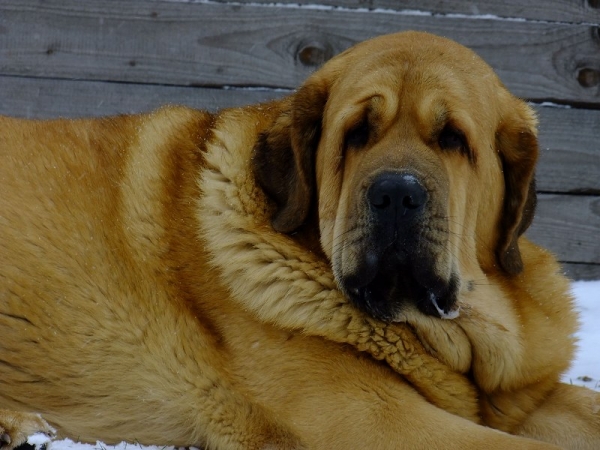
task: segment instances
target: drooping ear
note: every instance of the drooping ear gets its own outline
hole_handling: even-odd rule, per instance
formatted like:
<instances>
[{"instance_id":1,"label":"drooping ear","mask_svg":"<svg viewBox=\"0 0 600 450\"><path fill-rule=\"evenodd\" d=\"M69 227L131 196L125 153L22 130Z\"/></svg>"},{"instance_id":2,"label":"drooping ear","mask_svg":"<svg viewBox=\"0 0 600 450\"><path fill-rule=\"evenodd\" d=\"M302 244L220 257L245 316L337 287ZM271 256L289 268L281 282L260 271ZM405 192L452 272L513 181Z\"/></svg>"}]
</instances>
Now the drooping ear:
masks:
<instances>
[{"instance_id":1,"label":"drooping ear","mask_svg":"<svg viewBox=\"0 0 600 450\"><path fill-rule=\"evenodd\" d=\"M535 113L524 103L519 101L514 109L503 122L496 134L496 144L502 163L505 186L503 210L499 225L499 239L496 252L499 263L505 272L512 275L520 273L523 269L523 263L518 246L518 239L529 227L534 217L537 200L534 171L538 155L538 145Z\"/></svg>"},{"instance_id":2,"label":"drooping ear","mask_svg":"<svg viewBox=\"0 0 600 450\"><path fill-rule=\"evenodd\" d=\"M258 184L275 203L277 207L272 219L272 225L275 230L284 233L293 232L303 224L309 213L311 204L315 198L315 156L321 133L323 112L328 94L328 86L321 77L313 76L294 94L289 110L283 111L267 130L260 134L253 150L252 168Z\"/></svg>"}]
</instances>

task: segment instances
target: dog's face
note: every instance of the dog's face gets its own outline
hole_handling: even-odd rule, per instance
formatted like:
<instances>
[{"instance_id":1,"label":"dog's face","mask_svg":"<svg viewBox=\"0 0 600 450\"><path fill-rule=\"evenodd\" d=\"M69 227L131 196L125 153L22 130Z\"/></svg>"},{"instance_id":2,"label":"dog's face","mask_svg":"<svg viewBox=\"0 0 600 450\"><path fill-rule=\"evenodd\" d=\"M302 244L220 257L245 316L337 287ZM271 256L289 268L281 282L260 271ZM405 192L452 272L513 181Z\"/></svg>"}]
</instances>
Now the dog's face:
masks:
<instances>
[{"instance_id":1,"label":"dog's face","mask_svg":"<svg viewBox=\"0 0 600 450\"><path fill-rule=\"evenodd\" d=\"M406 302L414 302L423 313L448 318L455 317L460 291L473 289L474 274L499 270L511 276L523 268L516 240L530 224L535 204L533 174L537 151L535 118L528 106L508 93L489 66L469 50L451 41L422 33L409 32L382 37L360 44L332 59L296 92L289 107L260 139L254 151L254 171L260 185L278 206L272 221L275 229L289 234L304 224L312 208L317 208L321 248L330 261L339 286L354 304L379 320L397 320Z\"/></svg>"}]
</instances>

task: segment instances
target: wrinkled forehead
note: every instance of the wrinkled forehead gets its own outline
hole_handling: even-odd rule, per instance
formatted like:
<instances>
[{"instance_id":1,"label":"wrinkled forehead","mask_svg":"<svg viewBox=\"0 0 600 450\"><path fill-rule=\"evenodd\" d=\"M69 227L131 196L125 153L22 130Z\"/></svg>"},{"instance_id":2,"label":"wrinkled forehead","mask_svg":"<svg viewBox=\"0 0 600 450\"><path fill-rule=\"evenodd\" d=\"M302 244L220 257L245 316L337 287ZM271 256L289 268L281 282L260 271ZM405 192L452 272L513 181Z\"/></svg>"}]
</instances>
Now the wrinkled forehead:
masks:
<instances>
[{"instance_id":1,"label":"wrinkled forehead","mask_svg":"<svg viewBox=\"0 0 600 450\"><path fill-rule=\"evenodd\" d=\"M494 75L493 70L472 50L452 40L426 33L416 32L403 32L378 37L358 44L352 47L331 60L328 64L335 64L339 62L348 69L353 69L369 71L381 66L396 67L414 67L414 68L439 65L455 71L460 71L478 76Z\"/></svg>"},{"instance_id":2,"label":"wrinkled forehead","mask_svg":"<svg viewBox=\"0 0 600 450\"><path fill-rule=\"evenodd\" d=\"M330 95L325 114L348 115L353 108L362 108L371 98L378 97L382 100L379 104L397 112L398 107L411 108L405 112L443 115L461 108L467 108L471 111L486 111L487 115L497 116L491 109L505 89L491 68L474 52L461 45L446 39L422 33L402 33L386 36L362 43L340 55L338 60L331 60L337 74L330 87Z\"/></svg>"}]
</instances>

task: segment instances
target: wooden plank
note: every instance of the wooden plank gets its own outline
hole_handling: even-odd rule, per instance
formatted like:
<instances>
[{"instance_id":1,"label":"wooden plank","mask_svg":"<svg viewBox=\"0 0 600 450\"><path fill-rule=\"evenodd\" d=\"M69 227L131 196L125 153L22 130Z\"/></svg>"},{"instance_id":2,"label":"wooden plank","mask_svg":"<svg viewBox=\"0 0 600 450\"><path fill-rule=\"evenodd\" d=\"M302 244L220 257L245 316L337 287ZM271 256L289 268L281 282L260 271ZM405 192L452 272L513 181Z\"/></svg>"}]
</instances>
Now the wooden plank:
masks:
<instances>
[{"instance_id":1,"label":"wooden plank","mask_svg":"<svg viewBox=\"0 0 600 450\"><path fill-rule=\"evenodd\" d=\"M0 114L34 118L96 116L147 111L165 104L184 104L194 108L211 110L260 102L279 97L288 93L269 90L198 88L189 87L43 79L4 76L0 78ZM548 192L600 192L600 147L597 141L600 128L600 111L535 106L540 118L540 140L541 154L537 174L538 190Z\"/></svg>"},{"instance_id":2,"label":"wooden plank","mask_svg":"<svg viewBox=\"0 0 600 450\"><path fill-rule=\"evenodd\" d=\"M72 118L79 117L94 117L142 112L151 110L166 104L179 104L211 111L265 101L283 96L287 92L259 89L241 89L237 88L227 89L156 85L70 80L0 76L0 114L26 118L42 119L58 117Z\"/></svg>"},{"instance_id":3,"label":"wooden plank","mask_svg":"<svg viewBox=\"0 0 600 450\"><path fill-rule=\"evenodd\" d=\"M428 0L404 0L400 2L396 0L320 0L316 2L310 2L333 7L342 8L366 9L374 11L381 10L427 12L438 15L457 14L469 17L485 17L490 15L502 18L521 18L540 21L549 21L573 23L591 23L600 24L600 4L593 0L582 1L564 0L525 1L521 0L482 0L475 2L471 0L456 0L450 1ZM277 3L289 5L289 7L302 7L302 3L309 3L297 0L278 0ZM236 3L254 3L269 4L274 2L267 0L236 0ZM229 0L214 0L220 3L230 3ZM303 6L310 7L310 3Z\"/></svg>"},{"instance_id":4,"label":"wooden plank","mask_svg":"<svg viewBox=\"0 0 600 450\"><path fill-rule=\"evenodd\" d=\"M324 58L342 51L356 42L381 34L408 29L424 30L447 36L471 47L492 65L512 91L523 97L534 99L553 99L561 102L600 103L600 60L598 28L590 26L504 20L470 20L460 17L441 17L392 13L373 13L331 9L327 10L234 4L143 1L118 2L107 0L3 0L0 4L0 74L12 75L210 86L220 85L296 87L315 67L302 64L298 56L300 50L307 47L321 49Z\"/></svg>"},{"instance_id":5,"label":"wooden plank","mask_svg":"<svg viewBox=\"0 0 600 450\"><path fill-rule=\"evenodd\" d=\"M565 274L569 277L574 280L600 280L600 264L583 264L565 263L561 263Z\"/></svg>"},{"instance_id":6,"label":"wooden plank","mask_svg":"<svg viewBox=\"0 0 600 450\"><path fill-rule=\"evenodd\" d=\"M595 194L600 194L600 110L572 109L536 106L539 117L539 142L541 151L537 172L537 185L539 190L549 192L565 192Z\"/></svg>"},{"instance_id":7,"label":"wooden plank","mask_svg":"<svg viewBox=\"0 0 600 450\"><path fill-rule=\"evenodd\" d=\"M561 261L567 262L590 263L600 263L600 196L584 196L541 194L538 198L538 205L536 215L532 225L527 232L527 236L537 243L549 249L557 255Z\"/></svg>"}]
</instances>

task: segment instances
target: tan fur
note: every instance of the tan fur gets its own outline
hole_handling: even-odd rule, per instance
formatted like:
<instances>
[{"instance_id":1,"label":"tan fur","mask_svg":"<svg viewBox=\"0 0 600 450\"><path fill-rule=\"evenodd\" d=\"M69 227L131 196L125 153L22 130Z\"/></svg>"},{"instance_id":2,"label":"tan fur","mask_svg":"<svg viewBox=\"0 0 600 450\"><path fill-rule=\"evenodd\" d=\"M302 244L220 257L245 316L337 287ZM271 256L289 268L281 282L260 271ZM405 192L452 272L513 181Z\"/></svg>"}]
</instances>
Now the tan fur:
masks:
<instances>
[{"instance_id":1,"label":"tan fur","mask_svg":"<svg viewBox=\"0 0 600 450\"><path fill-rule=\"evenodd\" d=\"M519 236L528 225L528 190L536 157L527 157L535 141L535 120L528 107L507 93L488 67L471 52L451 42L425 34L403 33L365 42L329 62L294 95L273 103L223 111L215 115L174 106L148 114L93 120L35 122L0 118L0 406L0 425L16 442L32 429L11 427L20 412L39 413L63 435L80 439L205 446L216 449L305 448L539 449L555 447L593 449L600 445L598 394L558 383L570 361L576 322L568 285L552 255ZM391 324L374 319L349 303L339 286L339 274L351 267L358 248L347 247L348 255L338 255L345 228L358 214L359 183L383 167L414 167L430 175L437 205L454 219L436 230L447 243L429 250L437 255L434 269L442 276L459 275L458 318L449 321L426 315L408 301ZM476 146L471 164L463 155L433 150L431 125L444 107L451 110ZM365 103L379 127L366 149L341 155L342 133L363 113ZM283 186L264 177L285 175L293 171ZM284 153L261 155L262 147ZM283 190L273 203L271 189ZM315 188L315 205L307 195Z\"/></svg>"},{"instance_id":2,"label":"tan fur","mask_svg":"<svg viewBox=\"0 0 600 450\"><path fill-rule=\"evenodd\" d=\"M38 433L43 433L50 437L55 436L55 430L47 424L48 423L37 414L31 413L22 413L0 409L0 447L15 448L26 442L29 436Z\"/></svg>"}]
</instances>

